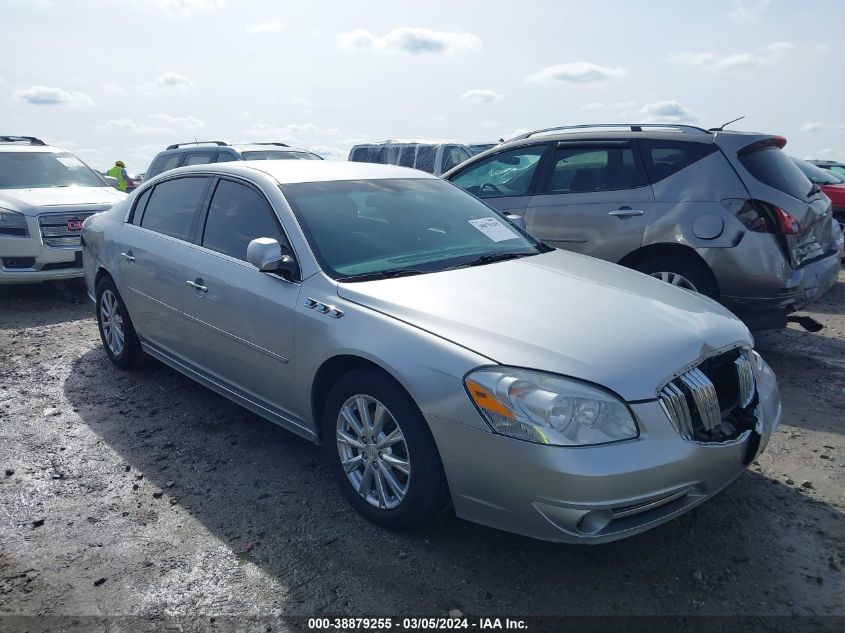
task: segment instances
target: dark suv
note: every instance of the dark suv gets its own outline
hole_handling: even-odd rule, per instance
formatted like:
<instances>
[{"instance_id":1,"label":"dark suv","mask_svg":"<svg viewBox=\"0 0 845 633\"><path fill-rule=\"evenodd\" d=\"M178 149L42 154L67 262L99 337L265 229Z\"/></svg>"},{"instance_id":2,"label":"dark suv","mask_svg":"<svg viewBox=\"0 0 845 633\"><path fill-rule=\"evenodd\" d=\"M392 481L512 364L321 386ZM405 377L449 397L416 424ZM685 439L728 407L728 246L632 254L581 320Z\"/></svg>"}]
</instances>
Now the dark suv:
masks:
<instances>
[{"instance_id":1,"label":"dark suv","mask_svg":"<svg viewBox=\"0 0 845 633\"><path fill-rule=\"evenodd\" d=\"M307 150L295 148L281 142L271 142L231 145L222 141L204 141L173 144L157 154L151 163L145 174L145 179L149 179L162 173L182 166L244 160L322 160L321 156Z\"/></svg>"}]
</instances>

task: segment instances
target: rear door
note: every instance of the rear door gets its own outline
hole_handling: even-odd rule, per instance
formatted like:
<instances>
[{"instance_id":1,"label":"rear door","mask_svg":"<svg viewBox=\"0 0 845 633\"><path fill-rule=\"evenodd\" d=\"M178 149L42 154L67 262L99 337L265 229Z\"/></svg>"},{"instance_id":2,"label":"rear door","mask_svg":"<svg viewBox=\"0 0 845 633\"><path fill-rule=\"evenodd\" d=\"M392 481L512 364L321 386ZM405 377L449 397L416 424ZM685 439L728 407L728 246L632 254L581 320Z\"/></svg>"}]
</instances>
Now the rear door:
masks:
<instances>
[{"instance_id":1,"label":"rear door","mask_svg":"<svg viewBox=\"0 0 845 633\"><path fill-rule=\"evenodd\" d=\"M210 177L192 176L170 178L141 194L130 218L121 231L121 243L120 270L125 290L123 297L136 329L143 339L177 356L185 356L185 335L183 319L184 280L183 261L194 232L197 219L211 181Z\"/></svg>"},{"instance_id":2,"label":"rear door","mask_svg":"<svg viewBox=\"0 0 845 633\"><path fill-rule=\"evenodd\" d=\"M646 175L638 149L633 141L563 141L556 144L552 159L545 164L536 194L529 203L525 213L526 229L535 236L553 246L613 261L617 261L640 246L654 207L654 196Z\"/></svg>"},{"instance_id":3,"label":"rear door","mask_svg":"<svg viewBox=\"0 0 845 633\"><path fill-rule=\"evenodd\" d=\"M517 147L489 156L470 165L449 177L450 181L468 192L480 198L501 212L521 218L525 213L537 183L541 161L552 150L549 142Z\"/></svg>"},{"instance_id":4,"label":"rear door","mask_svg":"<svg viewBox=\"0 0 845 633\"><path fill-rule=\"evenodd\" d=\"M221 178L216 183L207 212L201 221L195 242L187 251L180 287L184 295L184 308L190 357L202 370L251 399L266 402L285 413L292 403L294 314L301 285L277 274L261 272L246 261L247 246L251 240L261 237L273 238L284 244L289 244L270 203L257 186L242 180Z\"/></svg>"}]
</instances>

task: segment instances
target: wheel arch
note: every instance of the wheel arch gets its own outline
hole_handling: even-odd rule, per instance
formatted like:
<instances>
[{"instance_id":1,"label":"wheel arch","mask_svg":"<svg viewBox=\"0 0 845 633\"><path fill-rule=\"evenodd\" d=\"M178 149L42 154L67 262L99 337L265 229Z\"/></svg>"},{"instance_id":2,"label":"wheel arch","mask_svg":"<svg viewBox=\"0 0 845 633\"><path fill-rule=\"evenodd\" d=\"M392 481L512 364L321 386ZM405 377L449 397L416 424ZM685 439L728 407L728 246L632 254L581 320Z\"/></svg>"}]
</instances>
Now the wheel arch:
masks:
<instances>
[{"instance_id":1,"label":"wheel arch","mask_svg":"<svg viewBox=\"0 0 845 633\"><path fill-rule=\"evenodd\" d=\"M645 245L626 255L616 263L629 268L633 268L646 261L660 257L669 256L682 258L694 264L707 274L719 294L720 290L717 279L708 263L691 247L684 244L662 243Z\"/></svg>"}]
</instances>

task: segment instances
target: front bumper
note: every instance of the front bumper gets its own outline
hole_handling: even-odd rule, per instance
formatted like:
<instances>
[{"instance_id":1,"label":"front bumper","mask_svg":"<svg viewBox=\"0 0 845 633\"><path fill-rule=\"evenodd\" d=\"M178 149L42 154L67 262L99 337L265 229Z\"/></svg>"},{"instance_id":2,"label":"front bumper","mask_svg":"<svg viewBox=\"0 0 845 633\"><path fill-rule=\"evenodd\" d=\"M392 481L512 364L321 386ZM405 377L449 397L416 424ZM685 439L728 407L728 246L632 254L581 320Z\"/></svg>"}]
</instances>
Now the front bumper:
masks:
<instances>
[{"instance_id":1,"label":"front bumper","mask_svg":"<svg viewBox=\"0 0 845 633\"><path fill-rule=\"evenodd\" d=\"M763 450L782 417L779 389L772 373L757 377L760 414L756 432L747 432L731 443L707 444L684 441L673 428L657 400L630 405L642 430L638 439L595 447L552 447L520 441L426 414L440 452L456 513L460 518L546 541L598 544L628 537L664 523L711 498L741 474L747 463Z\"/></svg>"},{"instance_id":2,"label":"front bumper","mask_svg":"<svg viewBox=\"0 0 845 633\"><path fill-rule=\"evenodd\" d=\"M43 245L38 237L0 237L0 285L38 283L46 281L78 278L83 276L81 248L51 248Z\"/></svg>"}]
</instances>

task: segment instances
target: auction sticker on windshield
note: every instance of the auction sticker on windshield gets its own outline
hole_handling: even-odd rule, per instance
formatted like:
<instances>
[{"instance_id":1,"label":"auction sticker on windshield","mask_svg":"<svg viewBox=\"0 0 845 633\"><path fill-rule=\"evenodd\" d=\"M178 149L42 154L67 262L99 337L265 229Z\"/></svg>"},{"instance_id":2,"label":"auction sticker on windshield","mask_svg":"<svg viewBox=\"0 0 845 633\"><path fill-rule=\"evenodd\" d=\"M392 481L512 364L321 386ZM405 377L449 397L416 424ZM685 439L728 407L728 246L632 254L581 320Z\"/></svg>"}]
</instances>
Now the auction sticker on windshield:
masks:
<instances>
[{"instance_id":1,"label":"auction sticker on windshield","mask_svg":"<svg viewBox=\"0 0 845 633\"><path fill-rule=\"evenodd\" d=\"M517 236L512 230L495 218L483 218L479 219L469 220L469 223L481 232L485 234L491 241L498 242L516 238Z\"/></svg>"}]
</instances>

